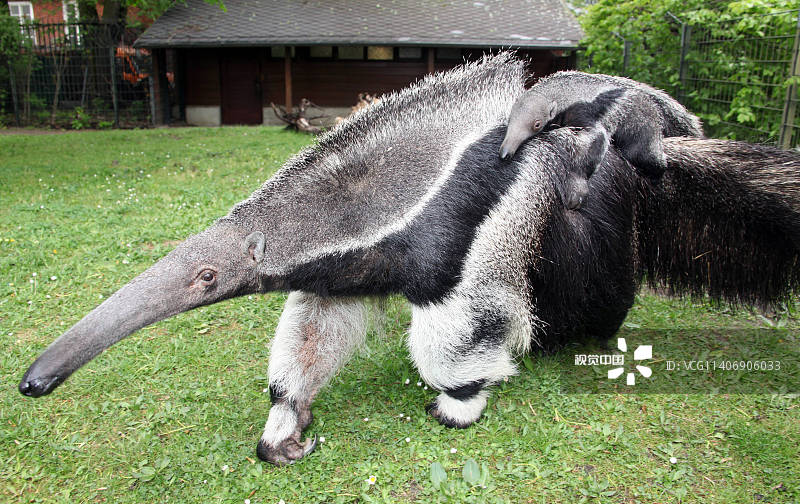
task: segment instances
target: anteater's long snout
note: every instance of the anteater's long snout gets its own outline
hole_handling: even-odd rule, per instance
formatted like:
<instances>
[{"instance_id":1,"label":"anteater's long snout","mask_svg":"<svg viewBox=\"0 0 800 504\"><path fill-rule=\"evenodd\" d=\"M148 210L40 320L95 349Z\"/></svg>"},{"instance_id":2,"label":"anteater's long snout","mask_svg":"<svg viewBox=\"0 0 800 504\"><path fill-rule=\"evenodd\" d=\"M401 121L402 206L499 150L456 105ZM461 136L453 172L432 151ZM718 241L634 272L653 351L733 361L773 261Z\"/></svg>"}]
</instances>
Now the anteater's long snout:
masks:
<instances>
[{"instance_id":1,"label":"anteater's long snout","mask_svg":"<svg viewBox=\"0 0 800 504\"><path fill-rule=\"evenodd\" d=\"M33 363L24 374L18 387L21 394L31 397L38 397L48 394L61 384L75 371L115 343L141 328L191 308L183 297L175 295L174 281L169 277L178 276L169 270L169 264L162 260L111 296L52 343Z\"/></svg>"},{"instance_id":2,"label":"anteater's long snout","mask_svg":"<svg viewBox=\"0 0 800 504\"><path fill-rule=\"evenodd\" d=\"M19 385L19 390L23 395L31 397L39 397L48 394L58 386L63 380L63 378L57 375L45 377L29 377L30 369L22 379Z\"/></svg>"}]
</instances>

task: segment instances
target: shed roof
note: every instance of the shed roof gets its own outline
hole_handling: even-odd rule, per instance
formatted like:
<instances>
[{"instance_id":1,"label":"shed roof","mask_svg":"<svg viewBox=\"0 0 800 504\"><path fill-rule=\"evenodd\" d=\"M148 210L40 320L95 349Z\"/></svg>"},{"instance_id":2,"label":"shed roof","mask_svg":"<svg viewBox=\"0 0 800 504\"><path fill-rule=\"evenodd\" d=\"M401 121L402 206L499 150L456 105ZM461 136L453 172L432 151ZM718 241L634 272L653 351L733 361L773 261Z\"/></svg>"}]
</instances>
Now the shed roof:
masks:
<instances>
[{"instance_id":1,"label":"shed roof","mask_svg":"<svg viewBox=\"0 0 800 504\"><path fill-rule=\"evenodd\" d=\"M202 0L186 0L185 4L178 3L165 12L136 42L137 47L219 47L282 45L366 45L549 48L576 48L583 34L577 19L561 0L259 0L224 0L225 11Z\"/></svg>"}]
</instances>

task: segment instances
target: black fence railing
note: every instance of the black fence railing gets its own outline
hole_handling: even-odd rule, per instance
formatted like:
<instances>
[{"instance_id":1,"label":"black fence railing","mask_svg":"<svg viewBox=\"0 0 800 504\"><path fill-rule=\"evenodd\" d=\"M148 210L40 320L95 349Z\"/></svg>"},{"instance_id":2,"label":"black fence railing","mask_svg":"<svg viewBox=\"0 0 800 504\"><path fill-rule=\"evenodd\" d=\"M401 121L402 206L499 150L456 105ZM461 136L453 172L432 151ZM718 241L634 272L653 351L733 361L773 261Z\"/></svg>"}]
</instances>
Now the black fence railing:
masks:
<instances>
[{"instance_id":1,"label":"black fence railing","mask_svg":"<svg viewBox=\"0 0 800 504\"><path fill-rule=\"evenodd\" d=\"M130 47L138 32L121 26L98 23L75 22L50 24L33 23L21 25L22 37L19 54L9 64L9 82L0 84L10 86L4 121L22 125L44 125L73 128L147 126L150 122L149 96L150 92L151 57L148 51Z\"/></svg>"}]
</instances>

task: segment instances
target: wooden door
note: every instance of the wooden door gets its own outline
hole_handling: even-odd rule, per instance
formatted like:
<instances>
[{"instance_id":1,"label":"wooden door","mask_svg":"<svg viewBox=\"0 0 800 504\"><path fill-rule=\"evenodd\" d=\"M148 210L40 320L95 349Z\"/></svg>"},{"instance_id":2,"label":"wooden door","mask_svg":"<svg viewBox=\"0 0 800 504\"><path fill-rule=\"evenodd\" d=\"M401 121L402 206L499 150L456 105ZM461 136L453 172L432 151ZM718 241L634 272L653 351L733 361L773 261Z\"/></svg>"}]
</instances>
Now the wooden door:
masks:
<instances>
[{"instance_id":1,"label":"wooden door","mask_svg":"<svg viewBox=\"0 0 800 504\"><path fill-rule=\"evenodd\" d=\"M221 115L223 124L238 124L251 125L263 123L259 57L255 51L239 50L221 52Z\"/></svg>"}]
</instances>

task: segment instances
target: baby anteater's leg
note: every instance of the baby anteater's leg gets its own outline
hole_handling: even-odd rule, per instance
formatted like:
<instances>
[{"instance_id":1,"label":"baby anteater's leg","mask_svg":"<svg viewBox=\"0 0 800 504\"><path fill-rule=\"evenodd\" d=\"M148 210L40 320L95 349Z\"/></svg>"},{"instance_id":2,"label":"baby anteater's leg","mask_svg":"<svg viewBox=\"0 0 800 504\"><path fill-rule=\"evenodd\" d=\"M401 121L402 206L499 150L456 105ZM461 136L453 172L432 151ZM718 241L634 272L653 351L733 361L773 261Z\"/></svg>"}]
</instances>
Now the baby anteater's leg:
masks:
<instances>
[{"instance_id":1,"label":"baby anteater's leg","mask_svg":"<svg viewBox=\"0 0 800 504\"><path fill-rule=\"evenodd\" d=\"M650 97L643 93L633 93L629 97L627 113L618 115L615 119L617 123L614 127L612 137L622 156L642 174L653 179L660 177L666 168L666 157L663 147L663 138L664 118L661 110L658 106ZM608 130L612 132L612 127L607 125Z\"/></svg>"},{"instance_id":2,"label":"baby anteater's leg","mask_svg":"<svg viewBox=\"0 0 800 504\"><path fill-rule=\"evenodd\" d=\"M564 204L568 209L575 210L581 207L589 190L589 180L603 160L609 147L610 137L608 133L603 127L598 126L581 130L576 133L573 157L574 161L569 171L565 185Z\"/></svg>"},{"instance_id":3,"label":"baby anteater's leg","mask_svg":"<svg viewBox=\"0 0 800 504\"><path fill-rule=\"evenodd\" d=\"M269 369L269 388L272 404L267 422L257 448L259 458L277 465L290 464L314 450L316 439L301 441L302 431L312 422L311 402L319 390L351 356L355 348L364 342L366 331L366 308L363 301L353 298L323 298L307 293L293 292L289 296L279 322L270 352Z\"/></svg>"}]
</instances>

